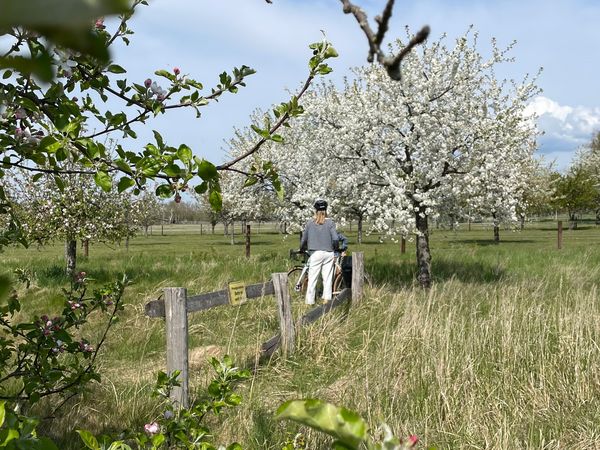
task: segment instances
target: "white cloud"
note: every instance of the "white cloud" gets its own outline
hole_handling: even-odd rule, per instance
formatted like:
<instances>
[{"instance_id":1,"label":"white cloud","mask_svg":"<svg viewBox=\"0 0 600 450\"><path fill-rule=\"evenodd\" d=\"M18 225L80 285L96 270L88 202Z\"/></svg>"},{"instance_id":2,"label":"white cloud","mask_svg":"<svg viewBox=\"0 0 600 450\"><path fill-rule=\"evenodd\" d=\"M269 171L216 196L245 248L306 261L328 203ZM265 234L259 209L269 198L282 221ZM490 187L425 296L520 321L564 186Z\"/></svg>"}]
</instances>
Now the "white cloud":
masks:
<instances>
[{"instance_id":1,"label":"white cloud","mask_svg":"<svg viewBox=\"0 0 600 450\"><path fill-rule=\"evenodd\" d=\"M544 133L539 139L540 152L550 159L555 159L559 169L565 169L568 165L576 150L590 141L594 133L600 131L600 107L591 107L562 105L552 99L542 96L538 96L532 100L526 109L526 114L535 115L538 129Z\"/></svg>"}]
</instances>

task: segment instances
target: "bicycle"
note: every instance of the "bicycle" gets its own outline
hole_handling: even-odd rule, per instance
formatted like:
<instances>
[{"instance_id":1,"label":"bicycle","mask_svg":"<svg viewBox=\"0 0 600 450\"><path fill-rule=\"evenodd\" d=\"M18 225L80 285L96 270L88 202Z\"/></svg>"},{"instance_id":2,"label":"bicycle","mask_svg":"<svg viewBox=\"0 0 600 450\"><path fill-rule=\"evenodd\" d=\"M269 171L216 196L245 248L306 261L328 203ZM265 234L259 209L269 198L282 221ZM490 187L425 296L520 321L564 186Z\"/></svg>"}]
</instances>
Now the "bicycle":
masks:
<instances>
[{"instance_id":1,"label":"bicycle","mask_svg":"<svg viewBox=\"0 0 600 450\"><path fill-rule=\"evenodd\" d=\"M289 250L290 259L296 259L301 258L302 264L295 264L288 272L288 279L294 293L294 297L298 297L301 299L305 298L308 282L308 266L309 254L305 251L298 251L291 249ZM336 254L334 261L334 271L332 291L333 297L339 294L346 286L342 267L343 259L346 255L344 250L343 252ZM323 289L323 280L319 276L316 292L317 296L322 295Z\"/></svg>"}]
</instances>

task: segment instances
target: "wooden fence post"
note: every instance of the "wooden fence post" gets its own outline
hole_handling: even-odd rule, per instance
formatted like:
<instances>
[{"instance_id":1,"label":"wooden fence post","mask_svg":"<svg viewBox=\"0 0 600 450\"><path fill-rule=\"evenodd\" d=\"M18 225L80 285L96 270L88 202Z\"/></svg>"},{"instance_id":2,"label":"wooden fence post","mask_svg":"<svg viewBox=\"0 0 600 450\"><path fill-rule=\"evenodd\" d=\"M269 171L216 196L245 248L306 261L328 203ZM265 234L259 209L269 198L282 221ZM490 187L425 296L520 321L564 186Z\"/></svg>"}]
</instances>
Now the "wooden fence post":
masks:
<instances>
[{"instance_id":1,"label":"wooden fence post","mask_svg":"<svg viewBox=\"0 0 600 450\"><path fill-rule=\"evenodd\" d=\"M174 388L171 394L172 401L181 407L188 408L188 333L187 310L187 290L184 288L164 288L164 298L166 325L167 351L167 372L169 375L176 370L180 370L179 380L180 386Z\"/></svg>"},{"instance_id":2,"label":"wooden fence post","mask_svg":"<svg viewBox=\"0 0 600 450\"><path fill-rule=\"evenodd\" d=\"M562 240L563 230L562 221L558 221L557 224L557 230L558 228L557 237L557 248L560 249L562 248Z\"/></svg>"},{"instance_id":3,"label":"wooden fence post","mask_svg":"<svg viewBox=\"0 0 600 450\"><path fill-rule=\"evenodd\" d=\"M281 347L283 351L284 357L293 354L295 345L295 334L291 308L291 300L288 289L288 275L285 273L273 273L272 278L275 294L277 300L280 324Z\"/></svg>"},{"instance_id":4,"label":"wooden fence post","mask_svg":"<svg viewBox=\"0 0 600 450\"><path fill-rule=\"evenodd\" d=\"M404 236L402 236L401 239L401 254L405 254L406 252L406 240Z\"/></svg>"},{"instance_id":5,"label":"wooden fence post","mask_svg":"<svg viewBox=\"0 0 600 450\"><path fill-rule=\"evenodd\" d=\"M352 255L352 304L359 304L363 297L364 277L364 256L363 252L353 252Z\"/></svg>"},{"instance_id":6,"label":"wooden fence post","mask_svg":"<svg viewBox=\"0 0 600 450\"><path fill-rule=\"evenodd\" d=\"M245 254L246 258L249 258L250 256L250 250L251 226L249 225L246 226L245 246Z\"/></svg>"}]
</instances>

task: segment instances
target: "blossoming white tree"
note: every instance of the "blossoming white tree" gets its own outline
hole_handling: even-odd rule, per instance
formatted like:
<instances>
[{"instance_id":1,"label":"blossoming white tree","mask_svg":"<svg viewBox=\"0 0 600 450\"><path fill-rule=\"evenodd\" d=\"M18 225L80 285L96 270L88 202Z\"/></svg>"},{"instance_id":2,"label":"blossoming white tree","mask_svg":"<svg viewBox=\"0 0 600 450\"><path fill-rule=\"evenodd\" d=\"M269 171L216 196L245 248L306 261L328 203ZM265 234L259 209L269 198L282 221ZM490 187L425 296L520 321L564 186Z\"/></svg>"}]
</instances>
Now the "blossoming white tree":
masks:
<instances>
[{"instance_id":1,"label":"blossoming white tree","mask_svg":"<svg viewBox=\"0 0 600 450\"><path fill-rule=\"evenodd\" d=\"M414 233L417 241L418 280L425 288L431 284L431 256L429 246L429 219L438 215L449 196L461 200L457 204L472 208L486 209L493 214L513 217L522 180L520 168L531 160L536 132L532 123L523 113L526 103L538 90L534 82L526 77L521 84L500 82L495 77L494 66L509 61L508 50L500 50L493 41L492 57L485 59L476 50L477 35L470 31L451 47L447 46L444 38L413 51L404 59L402 82L392 81L384 69L374 66L356 69L356 81L349 82L339 91L329 84L305 100L306 113L295 126L298 139L297 149L277 161L284 180L284 164L296 167L297 196L305 201L324 191L333 178L362 188L344 196L351 197L363 192L366 213L377 229L392 235ZM345 170L345 176L340 178L338 170Z\"/></svg>"},{"instance_id":2,"label":"blossoming white tree","mask_svg":"<svg viewBox=\"0 0 600 450\"><path fill-rule=\"evenodd\" d=\"M105 192L95 184L93 179L81 174L67 174L62 179L62 189L57 189L54 178L46 175L34 181L32 175L26 171L21 171L12 177L8 186L8 194L16 206L16 211L27 240L43 244L57 239L65 242L66 269L68 274L73 274L76 266L77 241L81 240L85 245L90 241L114 242L133 235L139 226L139 218L138 209L145 203L140 199L133 199L129 194L119 193L115 190Z\"/></svg>"}]
</instances>

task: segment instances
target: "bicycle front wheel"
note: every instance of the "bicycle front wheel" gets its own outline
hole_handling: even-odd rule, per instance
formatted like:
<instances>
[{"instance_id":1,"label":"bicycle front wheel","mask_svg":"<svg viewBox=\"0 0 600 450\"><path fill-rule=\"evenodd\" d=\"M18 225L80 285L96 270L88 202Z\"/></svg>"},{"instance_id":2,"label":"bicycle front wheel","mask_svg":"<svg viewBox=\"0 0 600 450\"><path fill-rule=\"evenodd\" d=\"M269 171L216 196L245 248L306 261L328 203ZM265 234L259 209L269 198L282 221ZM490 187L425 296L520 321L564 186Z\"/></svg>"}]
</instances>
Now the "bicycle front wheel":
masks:
<instances>
[{"instance_id":1,"label":"bicycle front wheel","mask_svg":"<svg viewBox=\"0 0 600 450\"><path fill-rule=\"evenodd\" d=\"M305 271L303 274L303 267L294 267L288 271L288 281L291 292L292 300L299 300L304 301L306 293L308 281L308 275Z\"/></svg>"},{"instance_id":2,"label":"bicycle front wheel","mask_svg":"<svg viewBox=\"0 0 600 450\"><path fill-rule=\"evenodd\" d=\"M337 274L336 275L333 282L333 289L332 287L334 297L338 295L345 287L345 284L343 276L341 272Z\"/></svg>"}]
</instances>

